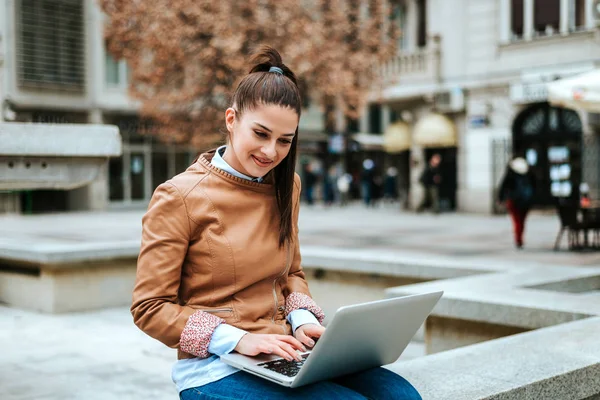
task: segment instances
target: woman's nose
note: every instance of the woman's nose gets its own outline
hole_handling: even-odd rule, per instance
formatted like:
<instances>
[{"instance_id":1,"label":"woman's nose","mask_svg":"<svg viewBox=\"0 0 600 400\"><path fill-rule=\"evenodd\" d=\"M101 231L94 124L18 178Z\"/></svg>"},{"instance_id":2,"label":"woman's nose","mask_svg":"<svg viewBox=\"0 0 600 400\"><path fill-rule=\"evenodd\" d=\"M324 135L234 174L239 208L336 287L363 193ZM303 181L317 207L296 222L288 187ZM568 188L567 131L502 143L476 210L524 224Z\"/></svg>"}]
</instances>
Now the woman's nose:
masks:
<instances>
[{"instance_id":1,"label":"woman's nose","mask_svg":"<svg viewBox=\"0 0 600 400\"><path fill-rule=\"evenodd\" d=\"M263 154L272 160L275 156L276 155L275 144L273 144L275 143L263 146L262 150Z\"/></svg>"}]
</instances>

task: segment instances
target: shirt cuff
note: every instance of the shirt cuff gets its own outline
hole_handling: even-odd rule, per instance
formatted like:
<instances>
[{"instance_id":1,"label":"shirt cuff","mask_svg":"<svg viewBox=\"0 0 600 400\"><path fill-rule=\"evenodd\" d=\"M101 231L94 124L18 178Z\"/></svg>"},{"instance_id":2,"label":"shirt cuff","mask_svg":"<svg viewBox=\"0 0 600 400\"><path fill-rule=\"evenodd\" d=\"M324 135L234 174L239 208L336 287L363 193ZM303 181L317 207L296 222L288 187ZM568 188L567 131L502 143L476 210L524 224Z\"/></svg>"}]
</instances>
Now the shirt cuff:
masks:
<instances>
[{"instance_id":1,"label":"shirt cuff","mask_svg":"<svg viewBox=\"0 0 600 400\"><path fill-rule=\"evenodd\" d=\"M296 329L302 325L307 324L315 324L321 326L317 319L313 314L313 313L307 310L303 309L298 309L293 311L288 315L287 319L292 326L293 331L295 334Z\"/></svg>"},{"instance_id":2,"label":"shirt cuff","mask_svg":"<svg viewBox=\"0 0 600 400\"><path fill-rule=\"evenodd\" d=\"M219 356L227 354L233 351L241 339L247 332L228 324L223 323L216 327L212 335L208 348L208 352Z\"/></svg>"}]
</instances>

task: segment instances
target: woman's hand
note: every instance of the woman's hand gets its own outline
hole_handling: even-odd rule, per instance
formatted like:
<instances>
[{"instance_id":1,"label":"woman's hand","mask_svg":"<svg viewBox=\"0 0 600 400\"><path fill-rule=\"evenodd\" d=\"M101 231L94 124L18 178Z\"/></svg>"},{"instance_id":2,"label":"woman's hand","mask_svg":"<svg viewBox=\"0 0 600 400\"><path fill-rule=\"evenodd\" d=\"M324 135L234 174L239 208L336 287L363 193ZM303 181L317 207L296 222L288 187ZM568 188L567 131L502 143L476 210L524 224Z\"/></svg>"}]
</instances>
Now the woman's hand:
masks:
<instances>
[{"instance_id":1,"label":"woman's hand","mask_svg":"<svg viewBox=\"0 0 600 400\"><path fill-rule=\"evenodd\" d=\"M284 358L289 361L295 360L300 361L302 360L297 350L305 352L306 348L297 339L290 335L264 334L253 334L249 333L244 335L237 345L234 350L241 354L251 356L255 356L261 353L270 354L274 354Z\"/></svg>"},{"instance_id":2,"label":"woman's hand","mask_svg":"<svg viewBox=\"0 0 600 400\"><path fill-rule=\"evenodd\" d=\"M294 336L301 342L305 345L311 348L314 347L315 343L314 339L319 339L325 330L326 329L322 326L310 323L302 325L295 330Z\"/></svg>"}]
</instances>

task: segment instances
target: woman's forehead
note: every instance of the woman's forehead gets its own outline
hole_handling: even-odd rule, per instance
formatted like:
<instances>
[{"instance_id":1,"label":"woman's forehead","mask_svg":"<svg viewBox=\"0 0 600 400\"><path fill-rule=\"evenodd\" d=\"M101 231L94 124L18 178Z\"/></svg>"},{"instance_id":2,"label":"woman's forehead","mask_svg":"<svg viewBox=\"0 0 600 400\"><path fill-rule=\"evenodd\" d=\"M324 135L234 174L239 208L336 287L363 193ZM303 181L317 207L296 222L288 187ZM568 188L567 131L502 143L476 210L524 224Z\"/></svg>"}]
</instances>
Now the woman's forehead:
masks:
<instances>
[{"instance_id":1,"label":"woman's forehead","mask_svg":"<svg viewBox=\"0 0 600 400\"><path fill-rule=\"evenodd\" d=\"M253 124L257 124L274 132L283 134L294 133L298 125L299 118L295 110L288 107L277 105L258 105L254 109L245 111L243 118L247 122Z\"/></svg>"}]
</instances>

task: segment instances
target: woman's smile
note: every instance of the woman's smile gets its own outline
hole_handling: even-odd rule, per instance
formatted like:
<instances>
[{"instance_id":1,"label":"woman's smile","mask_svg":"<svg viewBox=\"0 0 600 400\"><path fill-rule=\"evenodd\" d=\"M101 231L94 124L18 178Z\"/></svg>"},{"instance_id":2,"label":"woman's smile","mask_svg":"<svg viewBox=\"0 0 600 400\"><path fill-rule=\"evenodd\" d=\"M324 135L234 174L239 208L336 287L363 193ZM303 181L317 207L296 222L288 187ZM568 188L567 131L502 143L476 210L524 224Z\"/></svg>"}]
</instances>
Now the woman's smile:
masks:
<instances>
[{"instance_id":1,"label":"woman's smile","mask_svg":"<svg viewBox=\"0 0 600 400\"><path fill-rule=\"evenodd\" d=\"M252 155L252 157L254 161L259 167L264 168L269 168L273 162L272 160L263 158L255 157L257 156Z\"/></svg>"}]
</instances>

